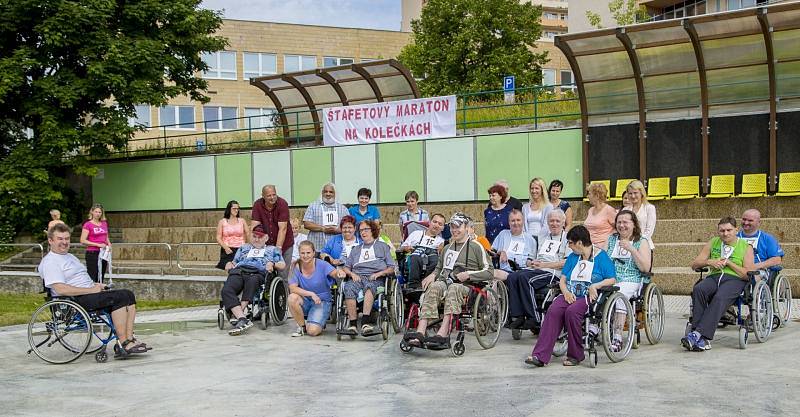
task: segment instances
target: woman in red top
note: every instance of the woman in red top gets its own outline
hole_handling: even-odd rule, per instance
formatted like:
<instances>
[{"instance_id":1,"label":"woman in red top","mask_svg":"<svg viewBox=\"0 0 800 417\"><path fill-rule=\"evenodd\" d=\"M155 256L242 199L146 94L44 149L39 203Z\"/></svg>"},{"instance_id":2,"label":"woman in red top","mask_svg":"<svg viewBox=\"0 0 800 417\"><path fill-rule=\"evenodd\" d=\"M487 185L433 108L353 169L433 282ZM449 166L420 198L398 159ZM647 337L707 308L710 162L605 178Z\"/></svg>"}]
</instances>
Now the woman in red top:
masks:
<instances>
[{"instance_id":1,"label":"woman in red top","mask_svg":"<svg viewBox=\"0 0 800 417\"><path fill-rule=\"evenodd\" d=\"M87 271L94 282L102 282L104 276L108 268L108 262L100 258L100 254L101 248L111 252L111 244L109 238L109 230L102 204L95 204L90 208L88 219L83 225L80 239L80 243L86 246L85 263L86 261Z\"/></svg>"}]
</instances>

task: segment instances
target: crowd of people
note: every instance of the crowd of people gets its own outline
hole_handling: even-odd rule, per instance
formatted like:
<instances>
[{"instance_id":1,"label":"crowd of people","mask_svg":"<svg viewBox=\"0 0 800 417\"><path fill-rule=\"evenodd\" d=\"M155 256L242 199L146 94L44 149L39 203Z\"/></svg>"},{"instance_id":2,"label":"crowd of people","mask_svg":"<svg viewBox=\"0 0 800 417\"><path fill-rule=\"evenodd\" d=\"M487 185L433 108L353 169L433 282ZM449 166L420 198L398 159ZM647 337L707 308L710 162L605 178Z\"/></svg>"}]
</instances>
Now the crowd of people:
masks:
<instances>
[{"instance_id":1,"label":"crowd of people","mask_svg":"<svg viewBox=\"0 0 800 417\"><path fill-rule=\"evenodd\" d=\"M221 251L217 267L229 273L222 290L222 304L231 314L231 335L241 335L254 325L245 313L252 307L254 291L270 273L287 280L290 292L287 307L297 325L293 337L321 335L334 307L330 285L340 279L347 316L346 332L352 336L376 334L371 308L388 276L403 275L406 287L424 290L417 327L403 335L411 346L448 345L451 318L462 311L470 282L496 280L505 282L508 292L508 328L538 332L538 340L525 362L536 367L549 363L557 337L566 328L568 348L562 365L575 366L585 359L582 341L583 319L602 287L614 285L629 299L640 292L652 268L657 215L655 206L649 203L643 182L636 180L627 184L623 206L618 209L607 203L608 190L601 182L587 186L588 209L583 224L575 224L573 207L560 197L565 185L557 179L548 185L539 177L530 180L528 200L524 203L510 195L508 183L501 179L487 189L489 203L484 212L485 237L477 238L472 219L460 212L449 217L420 208L418 192L410 191L405 194L406 209L396 219L403 236L398 251L381 229L381 210L371 203L372 190L359 188L356 203L349 208L339 202L335 185L329 182L322 187L319 198L308 206L302 219L291 218L288 203L278 195L275 185L266 185L253 205L250 223L240 216L240 203L230 200L216 228L216 239ZM693 288L691 329L681 343L690 351L708 351L719 320L749 280L747 271L763 270L766 277L779 271L783 253L776 238L760 229L760 213L753 209L744 212L740 231L734 218L723 218L718 225L718 235L706 244L692 264L692 268L710 268L707 278ZM102 284L112 246L102 205L93 205L82 228L80 242L86 246L86 267L69 254L69 230L55 209L47 231L51 250L39 267L46 286L55 294L75 297L88 309L109 308L124 341L121 348L124 354L145 352L150 348L134 338L135 297L130 291L109 289ZM555 283L561 291L544 314L536 306L536 295L545 292ZM434 336L426 336L428 322L439 319L441 303L443 307L442 325ZM397 254L404 257L405 270L398 269ZM611 349L620 349L621 339L613 338ZM363 305L359 320L358 302Z\"/></svg>"}]
</instances>

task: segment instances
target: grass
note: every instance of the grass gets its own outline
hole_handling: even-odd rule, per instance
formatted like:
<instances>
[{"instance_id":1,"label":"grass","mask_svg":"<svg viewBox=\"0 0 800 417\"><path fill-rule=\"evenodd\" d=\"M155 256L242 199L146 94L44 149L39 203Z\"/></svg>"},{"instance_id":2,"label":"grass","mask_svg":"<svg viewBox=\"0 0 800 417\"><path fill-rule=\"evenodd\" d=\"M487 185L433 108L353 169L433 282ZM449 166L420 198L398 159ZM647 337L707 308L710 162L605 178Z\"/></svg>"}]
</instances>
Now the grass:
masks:
<instances>
[{"instance_id":1,"label":"grass","mask_svg":"<svg viewBox=\"0 0 800 417\"><path fill-rule=\"evenodd\" d=\"M43 294L30 294L0 293L0 327L5 326L28 323L34 311L45 302ZM137 303L137 310L142 311L181 308L211 305L215 303L206 300L171 300L153 301L139 300Z\"/></svg>"}]
</instances>

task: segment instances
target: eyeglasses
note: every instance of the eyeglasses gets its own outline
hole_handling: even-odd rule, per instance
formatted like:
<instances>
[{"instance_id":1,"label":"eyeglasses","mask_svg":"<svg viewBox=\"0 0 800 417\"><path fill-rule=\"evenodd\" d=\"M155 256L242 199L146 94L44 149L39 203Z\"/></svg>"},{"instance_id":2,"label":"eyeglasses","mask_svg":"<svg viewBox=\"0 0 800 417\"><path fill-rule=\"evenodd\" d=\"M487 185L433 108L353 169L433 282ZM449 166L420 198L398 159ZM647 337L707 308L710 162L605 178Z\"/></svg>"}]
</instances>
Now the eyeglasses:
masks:
<instances>
[{"instance_id":1,"label":"eyeglasses","mask_svg":"<svg viewBox=\"0 0 800 417\"><path fill-rule=\"evenodd\" d=\"M359 229L359 232L371 232L371 229L367 228L365 229Z\"/></svg>"}]
</instances>

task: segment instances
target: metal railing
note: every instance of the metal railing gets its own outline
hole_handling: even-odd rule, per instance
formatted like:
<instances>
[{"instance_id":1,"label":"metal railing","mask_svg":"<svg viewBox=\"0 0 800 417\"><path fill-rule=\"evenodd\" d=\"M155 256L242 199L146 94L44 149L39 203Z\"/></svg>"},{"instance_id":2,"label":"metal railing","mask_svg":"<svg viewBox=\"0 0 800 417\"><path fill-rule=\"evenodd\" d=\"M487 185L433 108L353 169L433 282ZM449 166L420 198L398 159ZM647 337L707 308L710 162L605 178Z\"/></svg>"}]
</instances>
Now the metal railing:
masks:
<instances>
[{"instance_id":1,"label":"metal railing","mask_svg":"<svg viewBox=\"0 0 800 417\"><path fill-rule=\"evenodd\" d=\"M176 246L175 253L176 265L180 270L184 272L188 275L188 271L194 270L197 271L219 271L219 269L212 267L189 267L181 265L181 249L185 247L192 246L214 246L219 247L219 243L215 242L205 242L203 243L180 243Z\"/></svg>"},{"instance_id":2,"label":"metal railing","mask_svg":"<svg viewBox=\"0 0 800 417\"><path fill-rule=\"evenodd\" d=\"M35 265L15 264L11 264L5 263L8 261L13 258L13 257L25 252L26 250L20 252L12 255L7 259L0 263L0 271L2 271L4 267L8 268L10 266L14 266L10 269L18 268L22 268L27 269L33 266L34 272L38 272L38 266L45 254L44 245L37 243L5 243L0 245L0 249L5 247L10 248L20 247L33 249L38 248L40 252L40 257L39 261Z\"/></svg>"},{"instance_id":3,"label":"metal railing","mask_svg":"<svg viewBox=\"0 0 800 417\"><path fill-rule=\"evenodd\" d=\"M108 273L112 273L112 270L121 269L126 269L159 268L161 275L165 275L165 269L168 269L172 267L172 247L170 244L162 242L154 243L140 242L142 243L134 242L130 243L126 242L119 242L115 243L112 243L112 254L113 252L113 248L118 247L157 247L166 248L166 264L146 264L142 263L136 264L136 260L119 260L126 263L122 265L115 265L112 258L111 268Z\"/></svg>"}]
</instances>

